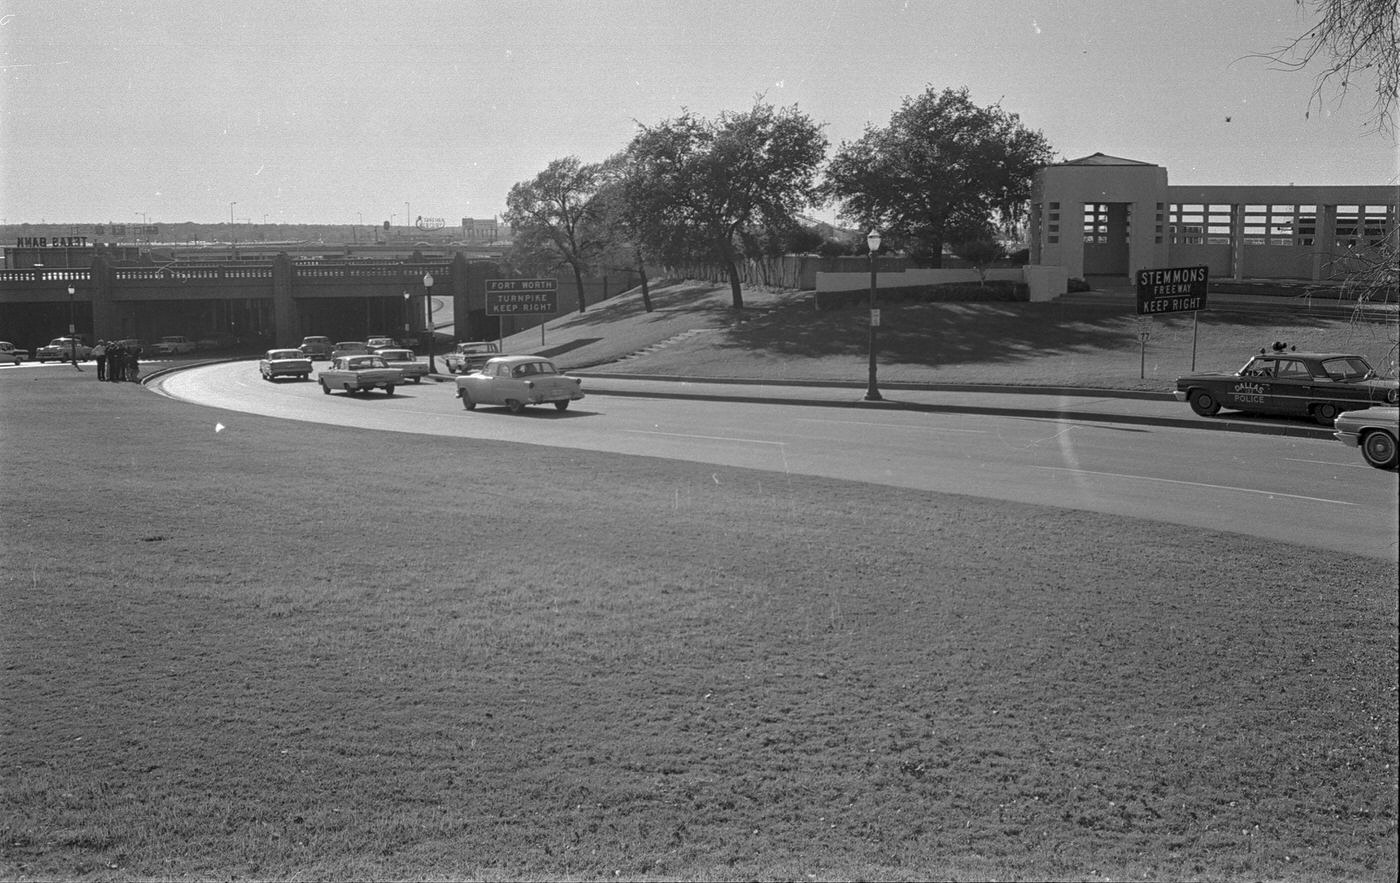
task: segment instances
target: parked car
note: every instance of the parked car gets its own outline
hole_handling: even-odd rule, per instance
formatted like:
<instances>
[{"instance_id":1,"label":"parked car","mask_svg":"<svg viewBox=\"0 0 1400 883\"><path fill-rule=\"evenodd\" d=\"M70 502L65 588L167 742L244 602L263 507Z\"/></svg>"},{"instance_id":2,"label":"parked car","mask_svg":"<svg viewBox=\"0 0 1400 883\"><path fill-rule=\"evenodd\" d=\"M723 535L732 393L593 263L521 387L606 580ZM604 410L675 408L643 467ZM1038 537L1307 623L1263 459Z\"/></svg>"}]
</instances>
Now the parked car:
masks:
<instances>
[{"instance_id":1,"label":"parked car","mask_svg":"<svg viewBox=\"0 0 1400 883\"><path fill-rule=\"evenodd\" d=\"M1397 440L1400 436L1400 407L1380 406L1352 411L1346 411L1337 417L1334 424L1336 438L1347 445L1360 448L1364 459L1373 467L1387 470L1396 469L1400 462L1397 452Z\"/></svg>"},{"instance_id":2,"label":"parked car","mask_svg":"<svg viewBox=\"0 0 1400 883\"><path fill-rule=\"evenodd\" d=\"M144 339L132 338L128 338L109 342L108 346L109 350L114 346L119 346L128 353L133 352L143 356L150 349L147 343Z\"/></svg>"},{"instance_id":3,"label":"parked car","mask_svg":"<svg viewBox=\"0 0 1400 883\"><path fill-rule=\"evenodd\" d=\"M366 343L361 341L341 341L335 343L332 348L330 357L333 360L341 356L361 354L372 354Z\"/></svg>"},{"instance_id":4,"label":"parked car","mask_svg":"<svg viewBox=\"0 0 1400 883\"><path fill-rule=\"evenodd\" d=\"M194 342L183 336L163 336L153 347L154 353L161 355L173 355L192 354L197 350Z\"/></svg>"},{"instance_id":5,"label":"parked car","mask_svg":"<svg viewBox=\"0 0 1400 883\"><path fill-rule=\"evenodd\" d=\"M526 405L552 403L560 412L568 408L570 402L584 398L580 379L560 373L549 359L537 356L500 356L491 359L478 371L458 377L455 382L457 387L456 393L466 410L474 410L478 404L503 405L518 414Z\"/></svg>"},{"instance_id":6,"label":"parked car","mask_svg":"<svg viewBox=\"0 0 1400 883\"><path fill-rule=\"evenodd\" d=\"M1198 373L1177 378L1175 396L1180 401L1186 401L1199 416L1213 416L1224 408L1250 413L1290 416L1309 416L1321 425L1331 425L1338 414L1344 411L1396 403L1400 393L1396 379L1382 379L1362 356L1344 353L1298 352L1276 343L1271 351L1262 350L1234 373Z\"/></svg>"},{"instance_id":7,"label":"parked car","mask_svg":"<svg viewBox=\"0 0 1400 883\"><path fill-rule=\"evenodd\" d=\"M233 335L225 332L215 332L201 336L195 343L197 351L211 351L231 348L238 343L238 339Z\"/></svg>"},{"instance_id":8,"label":"parked car","mask_svg":"<svg viewBox=\"0 0 1400 883\"><path fill-rule=\"evenodd\" d=\"M67 361L72 359L85 360L90 357L91 348L84 344L80 338L61 337L54 339L48 344L39 348L35 355L35 360L42 363L50 360L59 361Z\"/></svg>"},{"instance_id":9,"label":"parked car","mask_svg":"<svg viewBox=\"0 0 1400 883\"><path fill-rule=\"evenodd\" d=\"M5 362L11 364L19 364L30 357L26 349L19 348L9 341L0 341L0 362Z\"/></svg>"},{"instance_id":10,"label":"parked car","mask_svg":"<svg viewBox=\"0 0 1400 883\"><path fill-rule=\"evenodd\" d=\"M320 371L318 379L324 393L328 394L334 389L342 389L352 395L381 387L389 395L393 395L395 388L405 380L401 369L389 367L382 357L375 354L352 354L339 356L333 359L331 366Z\"/></svg>"},{"instance_id":11,"label":"parked car","mask_svg":"<svg viewBox=\"0 0 1400 883\"><path fill-rule=\"evenodd\" d=\"M299 348L305 355L314 360L323 360L332 358L333 345L328 337L320 336L305 336Z\"/></svg>"},{"instance_id":12,"label":"parked car","mask_svg":"<svg viewBox=\"0 0 1400 883\"><path fill-rule=\"evenodd\" d=\"M384 359L389 366L400 369L403 373L405 380L420 384L424 377L428 375L430 366L425 362L420 362L412 350L400 348L386 348L377 351L377 355Z\"/></svg>"},{"instance_id":13,"label":"parked car","mask_svg":"<svg viewBox=\"0 0 1400 883\"><path fill-rule=\"evenodd\" d=\"M313 369L312 360L298 349L286 348L268 350L259 362L259 370L263 379L270 381L282 376L289 376L299 380L308 380Z\"/></svg>"},{"instance_id":14,"label":"parked car","mask_svg":"<svg viewBox=\"0 0 1400 883\"><path fill-rule=\"evenodd\" d=\"M497 343L486 341L457 342L452 352L443 357L449 373L458 374L470 373L481 367L490 359L501 354Z\"/></svg>"},{"instance_id":15,"label":"parked car","mask_svg":"<svg viewBox=\"0 0 1400 883\"><path fill-rule=\"evenodd\" d=\"M367 348L372 352L378 352L383 349L391 349L400 348L400 345L392 338L385 336L372 336L366 342Z\"/></svg>"}]
</instances>

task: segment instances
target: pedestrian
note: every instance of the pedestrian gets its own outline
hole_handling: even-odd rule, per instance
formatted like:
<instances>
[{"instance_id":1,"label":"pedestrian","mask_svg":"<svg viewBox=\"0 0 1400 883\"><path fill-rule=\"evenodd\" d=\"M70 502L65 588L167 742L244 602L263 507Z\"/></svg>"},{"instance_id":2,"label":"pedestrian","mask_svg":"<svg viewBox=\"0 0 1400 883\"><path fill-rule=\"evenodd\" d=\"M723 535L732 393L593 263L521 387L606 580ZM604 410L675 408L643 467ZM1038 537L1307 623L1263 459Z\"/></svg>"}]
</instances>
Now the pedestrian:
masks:
<instances>
[{"instance_id":1,"label":"pedestrian","mask_svg":"<svg viewBox=\"0 0 1400 883\"><path fill-rule=\"evenodd\" d=\"M139 367L139 358L142 353L140 346L132 345L126 349L126 370L127 374L126 379L130 382L139 382L140 378Z\"/></svg>"},{"instance_id":2,"label":"pedestrian","mask_svg":"<svg viewBox=\"0 0 1400 883\"><path fill-rule=\"evenodd\" d=\"M117 341L112 343L106 348L107 356L107 366L106 379L110 382L116 382L122 379L123 368L125 359L125 350L121 343Z\"/></svg>"},{"instance_id":3,"label":"pedestrian","mask_svg":"<svg viewBox=\"0 0 1400 883\"><path fill-rule=\"evenodd\" d=\"M90 353L96 362L97 372L97 379L100 381L105 380L106 375L105 371L106 367L106 342L99 338Z\"/></svg>"}]
</instances>

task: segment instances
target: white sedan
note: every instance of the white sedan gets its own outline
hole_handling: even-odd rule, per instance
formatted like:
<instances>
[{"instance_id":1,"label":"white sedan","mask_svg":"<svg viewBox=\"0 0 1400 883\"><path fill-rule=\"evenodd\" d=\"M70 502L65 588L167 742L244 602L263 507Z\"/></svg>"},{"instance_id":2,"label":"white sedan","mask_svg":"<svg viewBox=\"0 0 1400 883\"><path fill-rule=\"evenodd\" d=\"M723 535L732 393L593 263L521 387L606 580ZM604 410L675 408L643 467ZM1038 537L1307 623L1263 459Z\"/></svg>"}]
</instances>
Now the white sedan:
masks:
<instances>
[{"instance_id":1,"label":"white sedan","mask_svg":"<svg viewBox=\"0 0 1400 883\"><path fill-rule=\"evenodd\" d=\"M285 348L268 350L259 362L259 371L264 380L272 381L279 376L289 376L297 380L308 380L313 369L312 360L299 349Z\"/></svg>"},{"instance_id":2,"label":"white sedan","mask_svg":"<svg viewBox=\"0 0 1400 883\"><path fill-rule=\"evenodd\" d=\"M456 378L456 393L466 410L474 410L478 404L507 406L513 413L519 413L526 405L552 403L561 412L572 402L584 398L581 388L581 379L562 374L549 359L537 356L501 356L489 360L478 371Z\"/></svg>"}]
</instances>

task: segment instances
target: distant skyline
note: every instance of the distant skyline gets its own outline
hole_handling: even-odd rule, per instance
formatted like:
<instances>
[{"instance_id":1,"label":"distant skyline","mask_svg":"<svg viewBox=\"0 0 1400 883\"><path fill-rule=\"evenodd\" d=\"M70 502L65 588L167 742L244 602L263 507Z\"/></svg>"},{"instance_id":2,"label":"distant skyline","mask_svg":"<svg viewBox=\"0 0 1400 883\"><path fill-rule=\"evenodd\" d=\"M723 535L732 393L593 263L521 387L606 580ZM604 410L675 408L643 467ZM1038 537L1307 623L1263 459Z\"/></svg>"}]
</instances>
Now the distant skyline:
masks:
<instances>
[{"instance_id":1,"label":"distant skyline","mask_svg":"<svg viewBox=\"0 0 1400 883\"><path fill-rule=\"evenodd\" d=\"M756 97L780 107L794 105L824 127L831 149L887 122L903 100L932 88L967 88L978 105L999 104L1045 135L1061 161L1099 152L1165 166L1172 185L1398 185L1396 140L1366 128L1375 87L1358 81L1344 100L1310 105L1317 70L1285 71L1258 56L1287 44L1312 24L1295 0L1187 0L1152 5L1103 0L671 2L526 2L409 0L387 3L144 0L129 3L0 1L0 223L245 223L402 225L418 216L458 221L501 215L509 188L569 154L593 163L623 149L639 129L690 111L707 117L751 107ZM811 213L830 221L831 208Z\"/></svg>"}]
</instances>

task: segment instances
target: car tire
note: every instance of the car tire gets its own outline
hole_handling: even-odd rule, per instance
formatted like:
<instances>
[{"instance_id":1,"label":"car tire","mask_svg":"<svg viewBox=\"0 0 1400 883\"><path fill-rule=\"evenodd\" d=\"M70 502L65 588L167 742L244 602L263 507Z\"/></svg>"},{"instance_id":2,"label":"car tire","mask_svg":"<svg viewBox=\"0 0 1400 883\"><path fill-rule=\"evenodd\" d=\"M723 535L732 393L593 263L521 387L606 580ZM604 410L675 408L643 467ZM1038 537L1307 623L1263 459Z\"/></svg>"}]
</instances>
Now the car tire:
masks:
<instances>
[{"instance_id":1,"label":"car tire","mask_svg":"<svg viewBox=\"0 0 1400 883\"><path fill-rule=\"evenodd\" d=\"M421 384L423 378L420 376L421 377L416 377L412 378L412 382L416 384Z\"/></svg>"},{"instance_id":2,"label":"car tire","mask_svg":"<svg viewBox=\"0 0 1400 883\"><path fill-rule=\"evenodd\" d=\"M466 390L460 390L460 396L464 409L470 411L475 410L476 404L469 394Z\"/></svg>"},{"instance_id":3,"label":"car tire","mask_svg":"<svg viewBox=\"0 0 1400 883\"><path fill-rule=\"evenodd\" d=\"M331 391L329 387L324 380L320 381L320 385L324 394L329 395Z\"/></svg>"},{"instance_id":4,"label":"car tire","mask_svg":"<svg viewBox=\"0 0 1400 883\"><path fill-rule=\"evenodd\" d=\"M1397 440L1388 433L1382 430L1371 430L1363 435L1359 441L1363 456L1367 463L1376 468L1386 470L1395 469L1400 463L1400 456L1397 452Z\"/></svg>"},{"instance_id":5,"label":"car tire","mask_svg":"<svg viewBox=\"0 0 1400 883\"><path fill-rule=\"evenodd\" d=\"M524 408L524 403L518 400L512 399L507 399L505 403L511 413L520 414Z\"/></svg>"},{"instance_id":6,"label":"car tire","mask_svg":"<svg viewBox=\"0 0 1400 883\"><path fill-rule=\"evenodd\" d=\"M1189 402L1192 409L1197 415L1208 417L1215 416L1220 410L1220 404L1210 393L1204 390L1197 389L1190 392Z\"/></svg>"},{"instance_id":7,"label":"car tire","mask_svg":"<svg viewBox=\"0 0 1400 883\"><path fill-rule=\"evenodd\" d=\"M1338 406L1332 403L1323 403L1312 406L1311 410L1311 414L1314 421L1323 426L1332 426L1337 416L1340 412Z\"/></svg>"},{"instance_id":8,"label":"car tire","mask_svg":"<svg viewBox=\"0 0 1400 883\"><path fill-rule=\"evenodd\" d=\"M391 384L384 386L385 393L389 396L393 396L395 392L395 386Z\"/></svg>"},{"instance_id":9,"label":"car tire","mask_svg":"<svg viewBox=\"0 0 1400 883\"><path fill-rule=\"evenodd\" d=\"M569 400L561 400L554 402L554 405L558 411L566 411L570 404Z\"/></svg>"}]
</instances>

